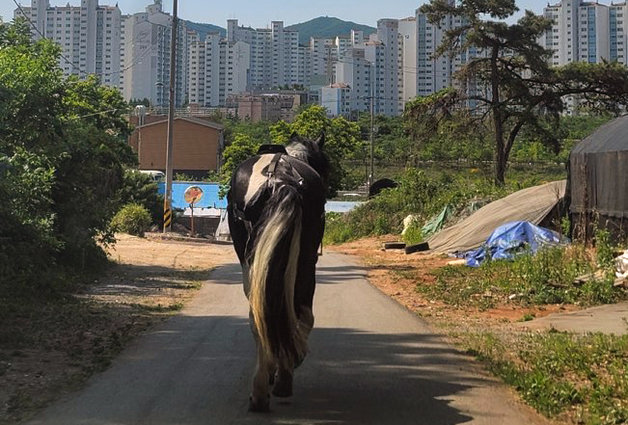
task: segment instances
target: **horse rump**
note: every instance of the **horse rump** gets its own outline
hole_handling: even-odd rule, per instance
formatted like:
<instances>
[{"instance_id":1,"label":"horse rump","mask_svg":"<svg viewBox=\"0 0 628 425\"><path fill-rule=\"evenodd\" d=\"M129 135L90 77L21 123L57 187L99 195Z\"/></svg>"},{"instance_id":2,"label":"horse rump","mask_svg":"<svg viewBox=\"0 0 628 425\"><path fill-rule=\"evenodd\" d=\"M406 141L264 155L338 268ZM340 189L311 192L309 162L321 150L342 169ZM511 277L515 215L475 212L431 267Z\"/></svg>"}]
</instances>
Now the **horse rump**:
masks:
<instances>
[{"instance_id":1,"label":"horse rump","mask_svg":"<svg viewBox=\"0 0 628 425\"><path fill-rule=\"evenodd\" d=\"M302 198L294 186L284 185L276 188L267 202L264 214L256 227L256 242L252 252L249 271L250 289L249 299L254 328L259 340L263 353L268 361L291 369L302 360L307 350L307 337L299 327L294 304L294 295L300 250L302 223Z\"/></svg>"}]
</instances>

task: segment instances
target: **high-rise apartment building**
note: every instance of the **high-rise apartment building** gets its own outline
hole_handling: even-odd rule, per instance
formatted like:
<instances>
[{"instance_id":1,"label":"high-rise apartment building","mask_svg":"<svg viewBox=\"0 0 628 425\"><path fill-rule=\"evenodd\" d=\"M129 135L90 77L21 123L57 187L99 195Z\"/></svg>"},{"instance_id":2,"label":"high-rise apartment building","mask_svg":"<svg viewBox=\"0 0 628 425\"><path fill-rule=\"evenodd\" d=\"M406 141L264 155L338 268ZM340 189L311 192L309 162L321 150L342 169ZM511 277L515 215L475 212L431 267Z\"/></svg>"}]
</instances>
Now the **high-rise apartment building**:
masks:
<instances>
[{"instance_id":1,"label":"high-rise apartment building","mask_svg":"<svg viewBox=\"0 0 628 425\"><path fill-rule=\"evenodd\" d=\"M298 40L298 32L285 29L282 21L272 21L270 28L260 29L254 29L249 27L239 26L237 19L230 19L227 24L227 41L232 42L241 42L249 44L251 48L250 85L248 90L260 90L305 84L304 66L305 62L304 49L300 48Z\"/></svg>"},{"instance_id":2,"label":"high-rise apartment building","mask_svg":"<svg viewBox=\"0 0 628 425\"><path fill-rule=\"evenodd\" d=\"M241 41L233 42L223 39L217 34L208 34L205 40L201 41L197 39L191 42L188 49L188 73L189 103L198 105L212 107L224 105L228 96L245 92L249 83L250 59L250 45Z\"/></svg>"},{"instance_id":3,"label":"high-rise apartment building","mask_svg":"<svg viewBox=\"0 0 628 425\"><path fill-rule=\"evenodd\" d=\"M44 37L52 40L59 44L63 55L59 64L65 75L78 75L83 77L89 74L94 74L100 77L102 83L109 86L118 87L120 83L121 15L120 9L116 6L100 6L97 0L82 0L80 6L69 6L51 7L48 0L31 0L31 7L23 7L15 10L15 17L21 16L23 11L25 17L31 21L34 27L32 32L34 40Z\"/></svg>"},{"instance_id":4,"label":"high-rise apartment building","mask_svg":"<svg viewBox=\"0 0 628 425\"><path fill-rule=\"evenodd\" d=\"M340 114L347 116L356 111L368 111L370 107L371 93L373 89L373 83L372 74L373 68L371 62L366 61L364 45L347 49L336 64L335 73L335 78L339 83L347 86L349 90L349 94L344 96L349 100L346 103L346 109L341 110ZM328 102L333 105L333 99L329 99L323 94L323 102ZM328 103L323 103L323 106L327 107ZM341 85L336 87L342 88Z\"/></svg>"},{"instance_id":5,"label":"high-rise apartment building","mask_svg":"<svg viewBox=\"0 0 628 425\"><path fill-rule=\"evenodd\" d=\"M628 34L628 4L624 1L623 3L613 4L609 6L609 59L612 61L616 61L625 65L628 65L628 53L626 50L628 47L628 42L627 38Z\"/></svg>"},{"instance_id":6,"label":"high-rise apartment building","mask_svg":"<svg viewBox=\"0 0 628 425\"><path fill-rule=\"evenodd\" d=\"M172 17L163 11L161 0L156 0L153 4L147 6L145 12L123 16L124 40L122 92L125 99L149 99L152 105L161 106L167 106L169 94L170 68L170 52ZM187 49L188 33L184 21L179 20L177 27L177 53L175 83L175 105L180 106L187 102Z\"/></svg>"},{"instance_id":7,"label":"high-rise apartment building","mask_svg":"<svg viewBox=\"0 0 628 425\"><path fill-rule=\"evenodd\" d=\"M401 41L401 35L399 31L399 20L395 19L380 19L377 23L377 27L376 40L380 43L381 49L378 49L375 57L371 56L374 64L375 85L376 113L392 116L400 114L403 110L403 103L402 99L403 91L403 78L402 71L403 57L403 45ZM377 54L381 54L381 58L377 58Z\"/></svg>"},{"instance_id":8,"label":"high-rise apartment building","mask_svg":"<svg viewBox=\"0 0 628 425\"><path fill-rule=\"evenodd\" d=\"M310 65L308 83L314 85L318 85L323 86L333 84L333 75L334 63L338 60L337 47L335 46L334 39L328 38L317 38L311 37L309 45Z\"/></svg>"},{"instance_id":9,"label":"high-rise apartment building","mask_svg":"<svg viewBox=\"0 0 628 425\"><path fill-rule=\"evenodd\" d=\"M408 101L416 97L417 93L417 54L418 50L417 39L417 25L415 16L399 20L399 30L401 49L401 57L400 72L402 77L401 100L404 105Z\"/></svg>"},{"instance_id":10,"label":"high-rise apartment building","mask_svg":"<svg viewBox=\"0 0 628 425\"><path fill-rule=\"evenodd\" d=\"M564 65L571 62L584 62L595 63L611 59L611 50L617 59L619 53L618 48L624 49L623 12L622 5L608 5L580 0L561 0L560 2L546 7L543 14L547 18L553 20L553 25L546 33L542 42L547 49L554 50L550 61L553 66Z\"/></svg>"},{"instance_id":11,"label":"high-rise apartment building","mask_svg":"<svg viewBox=\"0 0 628 425\"><path fill-rule=\"evenodd\" d=\"M442 42L445 32L453 27L455 20L453 16L446 17L442 22L437 25L429 22L426 15L422 13L417 9L415 18L416 28L416 94L422 96L427 96L444 88L452 86L452 74L456 68L466 62L466 57L462 55L453 59L446 55L437 56L436 51Z\"/></svg>"}]
</instances>

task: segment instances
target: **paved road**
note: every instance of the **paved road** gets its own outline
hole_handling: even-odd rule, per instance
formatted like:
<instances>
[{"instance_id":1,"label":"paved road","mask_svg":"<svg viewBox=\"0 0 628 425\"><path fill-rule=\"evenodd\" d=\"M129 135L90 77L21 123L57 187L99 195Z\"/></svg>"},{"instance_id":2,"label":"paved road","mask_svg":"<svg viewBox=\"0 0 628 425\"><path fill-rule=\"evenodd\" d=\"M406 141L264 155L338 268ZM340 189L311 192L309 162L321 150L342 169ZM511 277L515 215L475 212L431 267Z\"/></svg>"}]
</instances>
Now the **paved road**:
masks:
<instances>
[{"instance_id":1,"label":"paved road","mask_svg":"<svg viewBox=\"0 0 628 425\"><path fill-rule=\"evenodd\" d=\"M553 328L558 330L578 333L599 332L608 334L623 335L628 334L628 302L620 302L620 303L604 305L567 313L555 313L527 322L523 322L517 323L517 326L529 329L548 329Z\"/></svg>"},{"instance_id":2,"label":"paved road","mask_svg":"<svg viewBox=\"0 0 628 425\"><path fill-rule=\"evenodd\" d=\"M310 354L295 376L295 396L285 401L272 399L270 414L247 413L247 404L250 379L254 364L254 348L247 321L248 311L240 283L239 267L232 265L217 269L195 299L183 312L139 339L117 359L109 370L93 378L85 389L52 406L29 423L53 425L87 424L100 425L137 424L163 425L256 424L338 424L446 425L466 423L524 425L543 423L527 409L513 402L508 390L479 372L476 366L441 341L422 321L367 284L364 271L352 263L349 257L327 252L320 263L315 307L316 325L310 340Z\"/></svg>"}]
</instances>

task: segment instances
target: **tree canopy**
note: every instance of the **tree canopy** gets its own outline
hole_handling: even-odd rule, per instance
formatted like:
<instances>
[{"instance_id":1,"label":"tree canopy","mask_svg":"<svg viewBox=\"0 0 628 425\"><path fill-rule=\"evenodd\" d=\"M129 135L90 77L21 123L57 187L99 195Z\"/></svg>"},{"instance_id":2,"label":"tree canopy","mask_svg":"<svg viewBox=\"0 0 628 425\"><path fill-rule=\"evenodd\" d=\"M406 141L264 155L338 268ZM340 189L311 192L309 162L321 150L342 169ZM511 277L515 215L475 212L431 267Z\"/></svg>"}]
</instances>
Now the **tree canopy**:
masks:
<instances>
[{"instance_id":1,"label":"tree canopy","mask_svg":"<svg viewBox=\"0 0 628 425\"><path fill-rule=\"evenodd\" d=\"M411 120L426 120L434 116L436 110L447 111L467 105L475 105L471 114L488 125L493 134L495 162L495 180L499 185L504 183L507 162L517 135L526 125L545 135L543 141L557 151L559 147L547 119L557 121L566 108L566 96L573 95L580 106L617 109L628 101L628 69L617 63L583 63L573 62L560 67L551 67L548 61L553 52L541 46L538 41L552 25L551 21L527 11L515 25L502 21L518 11L514 0L463 0L453 3L447 0L433 0L419 8L433 25L441 25L447 15L459 18L460 25L445 29L442 42L436 52L437 56L448 55L453 58L474 48L479 54L469 56L455 73L457 95L452 95L451 91L434 96L427 102L411 102L406 109L406 117Z\"/></svg>"},{"instance_id":2,"label":"tree canopy","mask_svg":"<svg viewBox=\"0 0 628 425\"><path fill-rule=\"evenodd\" d=\"M50 287L54 271L63 268L77 270L91 268L95 260L104 258L103 251L97 243L97 236L104 242L113 240L108 223L118 207L117 194L123 182L123 166L136 164L136 159L126 142L130 129L123 115L129 108L117 89L102 86L94 76L86 79L64 78L58 64L60 49L49 40L31 41L29 28L21 21L0 26L0 223L0 276L4 283L37 282L43 287Z\"/></svg>"},{"instance_id":3,"label":"tree canopy","mask_svg":"<svg viewBox=\"0 0 628 425\"><path fill-rule=\"evenodd\" d=\"M346 172L341 160L350 158L362 150L362 143L360 139L360 129L357 123L351 122L342 117L329 118L324 107L316 105L312 105L297 115L292 123L288 123L281 121L271 127L270 131L274 142L286 144L293 132L301 136L312 139L318 138L321 133L325 133L325 151L330 160L331 169L329 181L330 185L328 197L333 197L340 188Z\"/></svg>"}]
</instances>

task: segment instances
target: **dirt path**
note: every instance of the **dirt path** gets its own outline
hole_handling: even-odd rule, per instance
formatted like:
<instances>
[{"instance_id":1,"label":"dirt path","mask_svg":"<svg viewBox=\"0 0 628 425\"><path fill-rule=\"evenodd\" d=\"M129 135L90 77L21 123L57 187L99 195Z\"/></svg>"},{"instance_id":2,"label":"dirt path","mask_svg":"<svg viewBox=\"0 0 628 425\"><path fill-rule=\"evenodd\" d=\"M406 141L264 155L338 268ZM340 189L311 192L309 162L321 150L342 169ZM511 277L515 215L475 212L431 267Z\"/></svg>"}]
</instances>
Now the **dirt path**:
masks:
<instances>
[{"instance_id":1,"label":"dirt path","mask_svg":"<svg viewBox=\"0 0 628 425\"><path fill-rule=\"evenodd\" d=\"M78 293L53 300L35 300L3 306L10 311L0 330L0 425L16 423L62 395L79 387L94 373L105 369L124 347L137 336L161 321L180 311L208 278L210 271L217 266L233 260L233 248L229 245L154 240L118 234L118 243L110 252L110 257L115 263L108 272L96 281L85 284Z\"/></svg>"}]
</instances>

